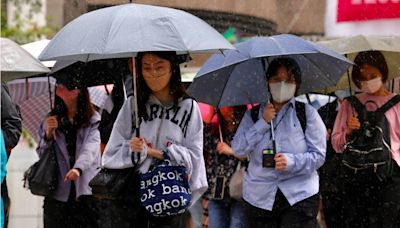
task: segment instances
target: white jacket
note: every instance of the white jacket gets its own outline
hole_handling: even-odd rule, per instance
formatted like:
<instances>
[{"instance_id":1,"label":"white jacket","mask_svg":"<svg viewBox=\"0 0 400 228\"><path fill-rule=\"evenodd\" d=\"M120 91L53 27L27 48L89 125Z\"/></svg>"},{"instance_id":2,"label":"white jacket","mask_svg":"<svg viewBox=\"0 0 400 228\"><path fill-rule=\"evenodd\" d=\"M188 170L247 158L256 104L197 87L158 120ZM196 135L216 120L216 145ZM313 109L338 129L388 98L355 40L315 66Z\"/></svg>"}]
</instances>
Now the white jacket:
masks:
<instances>
[{"instance_id":1,"label":"white jacket","mask_svg":"<svg viewBox=\"0 0 400 228\"><path fill-rule=\"evenodd\" d=\"M205 166L203 155L203 126L200 111L197 102L192 99L181 99L175 111L173 107L163 106L157 98L151 95L146 105L147 112L150 118L146 121L142 120L140 127L140 136L144 137L150 147L162 150L168 149L170 157L173 163L185 166L190 177L189 181L192 194L192 202L196 202L199 197L205 192L208 186L206 177ZM113 169L132 167L131 154L132 152L129 145L131 138L136 135L132 125L132 96L125 101L120 111L116 120L108 143L102 158L102 165L106 168L115 168ZM139 165L140 165L139 171L143 173L147 172L152 162L153 158L147 155L147 151L145 150L140 155Z\"/></svg>"}]
</instances>

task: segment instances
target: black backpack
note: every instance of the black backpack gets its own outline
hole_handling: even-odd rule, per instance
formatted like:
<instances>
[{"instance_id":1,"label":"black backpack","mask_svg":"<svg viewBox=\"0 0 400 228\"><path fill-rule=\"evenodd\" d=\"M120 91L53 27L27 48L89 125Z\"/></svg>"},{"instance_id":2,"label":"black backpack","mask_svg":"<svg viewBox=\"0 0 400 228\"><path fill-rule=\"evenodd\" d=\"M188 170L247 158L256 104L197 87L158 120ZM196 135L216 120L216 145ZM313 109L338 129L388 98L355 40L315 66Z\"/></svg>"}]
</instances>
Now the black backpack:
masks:
<instances>
[{"instance_id":1,"label":"black backpack","mask_svg":"<svg viewBox=\"0 0 400 228\"><path fill-rule=\"evenodd\" d=\"M307 123L305 108L305 103L297 101L295 101L295 108L297 117L301 125L303 132L304 134L306 129ZM260 108L260 105L255 105L257 106L252 107L251 112L251 117L254 123L257 122Z\"/></svg>"},{"instance_id":2,"label":"black backpack","mask_svg":"<svg viewBox=\"0 0 400 228\"><path fill-rule=\"evenodd\" d=\"M370 111L366 110L365 105L360 102L356 97L347 98L358 113L358 118L361 126L359 130L353 131L344 150L342 164L343 162L343 174L346 181L358 183L377 184L384 182L391 177L392 169L391 147L390 138L390 126L388 121L385 116L385 112L390 109L400 101L400 95L396 95L386 103L379 108L375 102L371 101L367 101L366 104L369 103L375 104L378 108L374 111Z\"/></svg>"}]
</instances>

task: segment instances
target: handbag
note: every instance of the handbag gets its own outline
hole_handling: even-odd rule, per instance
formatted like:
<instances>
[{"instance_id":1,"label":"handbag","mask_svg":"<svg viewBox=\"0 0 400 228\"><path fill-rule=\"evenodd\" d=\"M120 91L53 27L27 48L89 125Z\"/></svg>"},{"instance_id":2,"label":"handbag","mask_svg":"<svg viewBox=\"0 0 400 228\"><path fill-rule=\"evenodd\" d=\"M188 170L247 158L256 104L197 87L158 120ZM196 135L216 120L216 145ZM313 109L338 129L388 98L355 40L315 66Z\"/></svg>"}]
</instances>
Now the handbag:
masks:
<instances>
[{"instance_id":1,"label":"handbag","mask_svg":"<svg viewBox=\"0 0 400 228\"><path fill-rule=\"evenodd\" d=\"M139 174L140 178L140 200L144 208L151 214L156 217L162 217L175 215L184 213L188 208L190 206L192 197L187 175L186 167L177 165L171 165L169 159L165 159L162 161L158 160L159 162L154 165L152 169L145 173ZM166 158L165 154L163 158Z\"/></svg>"},{"instance_id":2,"label":"handbag","mask_svg":"<svg viewBox=\"0 0 400 228\"><path fill-rule=\"evenodd\" d=\"M243 179L246 171L246 167L245 166L241 167L241 162L239 162L236 170L232 176L230 180L229 187L229 191L230 197L238 201L243 201L242 196L243 198Z\"/></svg>"},{"instance_id":3,"label":"handbag","mask_svg":"<svg viewBox=\"0 0 400 228\"><path fill-rule=\"evenodd\" d=\"M58 177L59 169L55 151L54 148L54 141L51 141L50 145L45 148L43 153L39 160L30 167L24 173L24 187L29 189L35 195L49 197L54 193L57 188L58 182Z\"/></svg>"},{"instance_id":4,"label":"handbag","mask_svg":"<svg viewBox=\"0 0 400 228\"><path fill-rule=\"evenodd\" d=\"M136 168L132 167L131 168L117 169L109 169L103 167L93 178L89 183L90 188L91 186L93 196L97 198L104 199L114 199L123 198L126 194L133 184L135 176Z\"/></svg>"}]
</instances>

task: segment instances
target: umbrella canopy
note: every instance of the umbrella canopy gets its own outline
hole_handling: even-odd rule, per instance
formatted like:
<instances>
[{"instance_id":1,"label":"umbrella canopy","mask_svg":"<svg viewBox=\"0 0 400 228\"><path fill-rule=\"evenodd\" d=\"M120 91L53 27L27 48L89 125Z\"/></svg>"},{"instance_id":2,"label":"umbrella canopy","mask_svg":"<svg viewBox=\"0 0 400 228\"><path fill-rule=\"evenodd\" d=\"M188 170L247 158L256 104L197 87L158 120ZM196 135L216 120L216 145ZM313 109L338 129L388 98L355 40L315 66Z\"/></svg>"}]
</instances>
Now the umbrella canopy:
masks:
<instances>
[{"instance_id":1,"label":"umbrella canopy","mask_svg":"<svg viewBox=\"0 0 400 228\"><path fill-rule=\"evenodd\" d=\"M51 71L39 61L20 46L14 42L6 38L1 38L1 76L3 81L8 81L13 79L26 77L38 74L47 73Z\"/></svg>"},{"instance_id":2,"label":"umbrella canopy","mask_svg":"<svg viewBox=\"0 0 400 228\"><path fill-rule=\"evenodd\" d=\"M219 33L204 21L186 12L179 10L170 8L131 3L127 4L104 8L87 13L70 22L59 31L38 58L42 60L72 60L85 62L98 59L132 57L138 52L153 51L157 51L196 52L206 52L215 51L223 49L234 49L232 45Z\"/></svg>"},{"instance_id":3,"label":"umbrella canopy","mask_svg":"<svg viewBox=\"0 0 400 228\"><path fill-rule=\"evenodd\" d=\"M82 79L82 84L88 87L99 85L113 84L124 79L129 74L128 65L128 58L120 58L118 59L110 59L96 60L88 62L62 61L57 61L52 69L50 74L56 78L59 76L66 75Z\"/></svg>"},{"instance_id":4,"label":"umbrella canopy","mask_svg":"<svg viewBox=\"0 0 400 228\"><path fill-rule=\"evenodd\" d=\"M235 45L238 51L234 50L227 50L220 54L215 54L205 63L196 76L189 89L190 94L200 101L219 107L259 103L268 100L267 84L265 73L269 63L274 59L280 57L289 57L294 59L301 68L302 82L299 89L299 93L304 93L335 84L352 63L343 56L333 51L315 44L293 35L284 34L267 37L255 37L247 41Z\"/></svg>"},{"instance_id":5,"label":"umbrella canopy","mask_svg":"<svg viewBox=\"0 0 400 228\"><path fill-rule=\"evenodd\" d=\"M54 94L56 80L52 77L49 78L45 77L38 77L34 78L19 79L8 82L7 85L13 102L19 105L23 121L23 126L35 140L38 143L39 137L37 134L40 125L44 118L51 110L49 88L49 81L50 85L51 93ZM107 93L102 89L95 87L90 87L89 90L91 100L93 104L102 109L106 104L108 97Z\"/></svg>"},{"instance_id":6,"label":"umbrella canopy","mask_svg":"<svg viewBox=\"0 0 400 228\"><path fill-rule=\"evenodd\" d=\"M45 39L37 41L36 41L22 45L20 46L23 48L36 58L38 58L41 52L43 51L50 41L51 40ZM51 68L54 66L55 62L56 61L42 61L42 64L49 68Z\"/></svg>"},{"instance_id":7,"label":"umbrella canopy","mask_svg":"<svg viewBox=\"0 0 400 228\"><path fill-rule=\"evenodd\" d=\"M357 36L340 38L335 40L323 41L317 42L319 44L336 51L341 54L344 54L349 60L354 60L356 56L359 52L366 51L381 51L384 56L387 63L389 71L388 80L395 78L400 76L400 37L376 36L369 36L359 35ZM344 89L349 88L349 81L348 79L351 73L351 70L349 70L349 76L346 72L338 82L336 86L327 88L327 92L333 91L339 89ZM353 88L356 86L351 82Z\"/></svg>"}]
</instances>

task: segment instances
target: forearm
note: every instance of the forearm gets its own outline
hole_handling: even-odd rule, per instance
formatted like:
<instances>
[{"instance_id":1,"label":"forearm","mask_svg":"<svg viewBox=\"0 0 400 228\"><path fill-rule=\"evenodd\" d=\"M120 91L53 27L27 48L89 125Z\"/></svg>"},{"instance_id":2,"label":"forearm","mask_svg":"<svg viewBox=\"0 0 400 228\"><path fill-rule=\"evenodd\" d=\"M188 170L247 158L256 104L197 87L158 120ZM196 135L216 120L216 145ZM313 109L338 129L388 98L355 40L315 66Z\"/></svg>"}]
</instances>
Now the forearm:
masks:
<instances>
[{"instance_id":1,"label":"forearm","mask_svg":"<svg viewBox=\"0 0 400 228\"><path fill-rule=\"evenodd\" d=\"M148 148L147 153L147 155L160 160L164 160L163 153L161 150L152 148Z\"/></svg>"}]
</instances>

